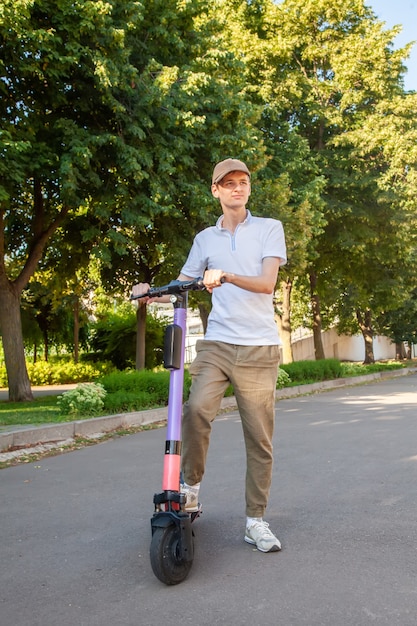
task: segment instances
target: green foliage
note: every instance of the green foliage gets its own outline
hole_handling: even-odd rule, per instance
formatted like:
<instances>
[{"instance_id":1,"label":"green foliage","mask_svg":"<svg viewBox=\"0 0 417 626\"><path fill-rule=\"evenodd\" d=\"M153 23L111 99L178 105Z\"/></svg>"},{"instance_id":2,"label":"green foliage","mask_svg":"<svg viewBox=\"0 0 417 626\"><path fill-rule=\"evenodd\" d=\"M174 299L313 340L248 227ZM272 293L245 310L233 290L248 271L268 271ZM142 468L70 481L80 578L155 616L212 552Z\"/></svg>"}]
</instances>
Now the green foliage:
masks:
<instances>
[{"instance_id":1,"label":"green foliage","mask_svg":"<svg viewBox=\"0 0 417 626\"><path fill-rule=\"evenodd\" d=\"M305 275L317 275L317 291L326 319L350 326L356 310L371 310L375 320L402 305L416 284L415 241L416 225L417 95L405 94L401 84L408 47L398 50L393 44L398 28L387 30L364 2L283 0L192 2L74 2L70 0L3 0L0 7L0 221L2 225L0 309L3 337L7 337L8 363L21 359L11 374L17 389L25 367L23 349L13 325L22 292L39 268L39 285L24 304L25 345L39 345L40 339L72 344L72 308L93 292L88 266L95 259L94 289L101 281L105 291L125 295L137 280L170 279L177 274L195 232L213 221L218 211L208 184L213 162L228 155L245 159L254 172L253 212L282 219L288 238L289 262L279 277L305 285ZM135 364L134 324L115 323L113 333L101 326L97 332L100 354L122 369ZM146 368L160 364L162 353L159 329L148 323ZM395 336L411 337L412 327L405 333L391 320L389 324ZM300 289L304 303L312 295ZM7 298L15 294L14 310Z\"/></svg>"},{"instance_id":2,"label":"green foliage","mask_svg":"<svg viewBox=\"0 0 417 626\"><path fill-rule=\"evenodd\" d=\"M100 381L109 394L113 394L118 392L137 393L142 393L146 392L152 400L155 406L159 405L163 405L167 404L169 384L169 372L164 370L158 372L147 370L136 371L136 369L124 372L115 372L101 378Z\"/></svg>"},{"instance_id":3,"label":"green foliage","mask_svg":"<svg viewBox=\"0 0 417 626\"><path fill-rule=\"evenodd\" d=\"M59 364L55 364L43 361L37 361L35 364L29 363L27 365L30 380L32 385L36 386L73 383L93 381L103 375L103 372L108 371L112 366L108 363L95 363L97 364L67 362Z\"/></svg>"},{"instance_id":4,"label":"green foliage","mask_svg":"<svg viewBox=\"0 0 417 626\"><path fill-rule=\"evenodd\" d=\"M128 412L139 411L166 405L166 397L164 402L156 402L154 394L144 391L117 391L106 396L104 403L104 409L106 413L111 414L123 412Z\"/></svg>"},{"instance_id":5,"label":"green foliage","mask_svg":"<svg viewBox=\"0 0 417 626\"><path fill-rule=\"evenodd\" d=\"M286 371L280 366L278 370L278 375L276 389L281 389L287 387L291 383L291 379L290 376L287 371Z\"/></svg>"},{"instance_id":6,"label":"green foliage","mask_svg":"<svg viewBox=\"0 0 417 626\"><path fill-rule=\"evenodd\" d=\"M336 359L325 359L317 361L301 361L280 365L280 369L287 373L289 377L287 384L282 386L312 383L321 381L347 377L359 376L374 373L400 369L404 367L404 364L397 362L381 362L365 365L361 363L353 363L341 362Z\"/></svg>"},{"instance_id":7,"label":"green foliage","mask_svg":"<svg viewBox=\"0 0 417 626\"><path fill-rule=\"evenodd\" d=\"M119 371L135 366L136 348L136 316L130 307L115 313L109 313L93 324L91 328L91 347L100 360L110 360ZM146 342L145 365L146 369L152 369L162 364L163 358L164 331L168 321L148 314L146 324Z\"/></svg>"},{"instance_id":8,"label":"green foliage","mask_svg":"<svg viewBox=\"0 0 417 626\"><path fill-rule=\"evenodd\" d=\"M360 363L341 363L341 377L348 377L357 376L381 372L386 371L391 371L401 369L405 367L405 365L401 363L397 362L389 362L387 363L359 364Z\"/></svg>"},{"instance_id":9,"label":"green foliage","mask_svg":"<svg viewBox=\"0 0 417 626\"><path fill-rule=\"evenodd\" d=\"M325 380L338 379L342 374L341 362L336 359L324 359L317 361L299 361L280 365L280 369L284 370L289 375L290 379L293 384L302 384Z\"/></svg>"},{"instance_id":10,"label":"green foliage","mask_svg":"<svg viewBox=\"0 0 417 626\"><path fill-rule=\"evenodd\" d=\"M208 13L209 2L84 2L41 0L24 1L3 0L0 11L0 38L2 53L0 68L0 113L2 132L0 139L0 189L3 256L0 260L4 273L0 291L0 312L9 293L7 280L14 280L14 320L21 293L44 255L52 267L63 267L66 279L78 296L77 269L85 268L90 254L99 259L104 287L126 294L138 274L149 281L158 272L177 273L196 227L206 222L208 211L214 207L208 183L213 161L230 152L262 160L263 147L253 124L259 113L244 97L240 62L220 45L217 23ZM17 397L25 380L23 346L11 336L18 333L6 315L3 322L8 354L19 349L20 367L11 372ZM114 345L117 361L123 360L123 351Z\"/></svg>"},{"instance_id":11,"label":"green foliage","mask_svg":"<svg viewBox=\"0 0 417 626\"><path fill-rule=\"evenodd\" d=\"M92 325L90 345L98 358L111 361L116 368L122 370L133 365L135 360L135 336L136 320L134 314L125 312L124 314L110 313L104 318L99 320Z\"/></svg>"},{"instance_id":12,"label":"green foliage","mask_svg":"<svg viewBox=\"0 0 417 626\"><path fill-rule=\"evenodd\" d=\"M81 272L77 272L73 266L70 270L68 256L74 264L80 264L80 258L75 253L74 249L63 254L58 250L54 241L40 266L35 278L29 284L23 292L21 302L22 327L26 353L30 350L39 353L42 347L45 358L49 359L49 354L52 347L65 347L68 351L74 352L74 326L76 321L78 328L76 342L85 349L87 345L88 319L87 312L77 292L80 292L86 302L91 291L91 282L86 279L81 280ZM66 244L61 244L64 250Z\"/></svg>"},{"instance_id":13,"label":"green foliage","mask_svg":"<svg viewBox=\"0 0 417 626\"><path fill-rule=\"evenodd\" d=\"M7 374L6 367L2 365L0 365L0 388L6 388L8 384Z\"/></svg>"},{"instance_id":14,"label":"green foliage","mask_svg":"<svg viewBox=\"0 0 417 626\"><path fill-rule=\"evenodd\" d=\"M395 308L415 284L415 268L409 253L415 250L416 214L416 175L417 151L416 94L405 94L402 88L403 63L410 46L399 50L392 44L399 27L387 31L365 2L284 0L278 3L265 0L250 6L244 1L235 3L237 16L225 22L232 48L244 57L248 96L263 107L260 125L270 160L262 175L267 175L268 169L286 172L291 193L289 203L280 209L288 238L289 263L279 273L301 281L305 273L317 279L313 292L307 291L303 302L314 296L315 324L324 316L323 325L337 321L347 327L358 310L371 310L376 314ZM242 38L242 23L246 32Z\"/></svg>"},{"instance_id":15,"label":"green foliage","mask_svg":"<svg viewBox=\"0 0 417 626\"><path fill-rule=\"evenodd\" d=\"M34 363L27 362L31 385L38 386L60 384L65 384L94 381L105 374L110 372L113 368L112 364L108 362L85 363L81 362L77 364L71 360L65 359L54 361L54 359L47 361L38 361ZM0 365L0 387L8 387L7 374L5 366Z\"/></svg>"},{"instance_id":16,"label":"green foliage","mask_svg":"<svg viewBox=\"0 0 417 626\"><path fill-rule=\"evenodd\" d=\"M107 393L103 386L99 383L82 383L74 389L67 392L62 395L58 396L57 403L61 412L65 415L77 416L80 415L95 415L101 412L104 406L104 400Z\"/></svg>"},{"instance_id":17,"label":"green foliage","mask_svg":"<svg viewBox=\"0 0 417 626\"><path fill-rule=\"evenodd\" d=\"M141 410L141 408L148 408L168 405L169 381L170 375L169 371L163 370L156 371L146 370L137 371L135 370L120 372L114 372L101 378L100 382L104 387L108 393L105 402L105 407L111 411L134 410ZM187 369L184 370L184 381L183 400L185 401L189 394L191 383L191 377ZM229 394L233 391L230 387Z\"/></svg>"},{"instance_id":18,"label":"green foliage","mask_svg":"<svg viewBox=\"0 0 417 626\"><path fill-rule=\"evenodd\" d=\"M385 335L391 338L393 342L398 343L405 341L412 343L417 343L417 289L413 289L410 294L409 297L403 305L391 311L383 313L378 320L378 326Z\"/></svg>"},{"instance_id":19,"label":"green foliage","mask_svg":"<svg viewBox=\"0 0 417 626\"><path fill-rule=\"evenodd\" d=\"M111 412L132 411L162 406L166 406L168 402L169 382L169 372L164 370L160 371L140 370L142 371L131 370L123 372L115 372L102 378L100 381L108 393L105 402L105 408ZM185 385L184 398L187 392Z\"/></svg>"}]
</instances>

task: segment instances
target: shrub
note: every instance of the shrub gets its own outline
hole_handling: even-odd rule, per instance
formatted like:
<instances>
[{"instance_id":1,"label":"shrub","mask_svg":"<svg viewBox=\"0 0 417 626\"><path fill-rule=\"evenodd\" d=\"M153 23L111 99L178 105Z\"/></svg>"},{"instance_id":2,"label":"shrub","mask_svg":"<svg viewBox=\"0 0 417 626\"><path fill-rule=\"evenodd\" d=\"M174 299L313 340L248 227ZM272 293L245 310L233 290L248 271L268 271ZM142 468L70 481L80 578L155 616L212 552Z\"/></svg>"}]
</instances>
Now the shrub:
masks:
<instances>
[{"instance_id":1,"label":"shrub","mask_svg":"<svg viewBox=\"0 0 417 626\"><path fill-rule=\"evenodd\" d=\"M160 406L160 403L156 402L153 396L145 391L117 391L107 395L104 401L104 410L112 413L139 411Z\"/></svg>"},{"instance_id":2,"label":"shrub","mask_svg":"<svg viewBox=\"0 0 417 626\"><path fill-rule=\"evenodd\" d=\"M58 396L57 404L61 412L66 415L80 415L84 416L96 414L103 410L106 391L102 385L98 383L82 383L74 389L67 392L62 395Z\"/></svg>"},{"instance_id":3,"label":"shrub","mask_svg":"<svg viewBox=\"0 0 417 626\"><path fill-rule=\"evenodd\" d=\"M100 379L101 383L109 394L115 394L119 392L132 394L131 397L146 392L152 399L153 405L166 405L168 401L169 383L169 372L164 370L159 371L143 370L129 370L124 372L114 372Z\"/></svg>"},{"instance_id":4,"label":"shrub","mask_svg":"<svg viewBox=\"0 0 417 626\"><path fill-rule=\"evenodd\" d=\"M69 361L54 363L50 361L38 361L35 363L27 363L27 369L31 385L37 386L60 384L90 382L95 380L107 372L109 372L114 368L110 362L90 363L76 363ZM0 369L0 387L7 387L8 383L6 369L3 365Z\"/></svg>"},{"instance_id":5,"label":"shrub","mask_svg":"<svg viewBox=\"0 0 417 626\"><path fill-rule=\"evenodd\" d=\"M136 339L136 315L133 310L109 314L94 324L92 332L91 345L96 354L102 359L111 361L120 371L135 365ZM145 365L150 370L162 364L163 356L164 331L168 322L148 313L146 320L146 332Z\"/></svg>"},{"instance_id":6,"label":"shrub","mask_svg":"<svg viewBox=\"0 0 417 626\"><path fill-rule=\"evenodd\" d=\"M375 373L382 371L397 370L405 367L405 364L398 362L381 363L377 363L369 364L365 365L361 363L354 363L346 362L341 364L342 372L342 377L349 377L368 374Z\"/></svg>"},{"instance_id":7,"label":"shrub","mask_svg":"<svg viewBox=\"0 0 417 626\"><path fill-rule=\"evenodd\" d=\"M294 383L306 383L339 378L342 374L342 367L340 362L336 359L323 359L325 360L311 361L301 361L280 365L280 369L284 370L289 376L293 384Z\"/></svg>"},{"instance_id":8,"label":"shrub","mask_svg":"<svg viewBox=\"0 0 417 626\"><path fill-rule=\"evenodd\" d=\"M280 367L279 366L278 372L278 376L276 388L281 389L287 387L291 383L291 379L289 375L285 370Z\"/></svg>"},{"instance_id":9,"label":"shrub","mask_svg":"<svg viewBox=\"0 0 417 626\"><path fill-rule=\"evenodd\" d=\"M0 387L6 387L8 386L8 382L6 369L5 366L0 366Z\"/></svg>"},{"instance_id":10,"label":"shrub","mask_svg":"<svg viewBox=\"0 0 417 626\"><path fill-rule=\"evenodd\" d=\"M27 363L28 373L31 384L37 386L57 384L77 383L94 381L112 368L111 363L79 363L77 364L72 361L56 363L56 364L44 361L38 361L35 363Z\"/></svg>"},{"instance_id":11,"label":"shrub","mask_svg":"<svg viewBox=\"0 0 417 626\"><path fill-rule=\"evenodd\" d=\"M376 363L364 365L362 366L365 374L375 373L377 372L395 370L404 368L407 366L403 363L397 362L392 362L388 363Z\"/></svg>"}]
</instances>

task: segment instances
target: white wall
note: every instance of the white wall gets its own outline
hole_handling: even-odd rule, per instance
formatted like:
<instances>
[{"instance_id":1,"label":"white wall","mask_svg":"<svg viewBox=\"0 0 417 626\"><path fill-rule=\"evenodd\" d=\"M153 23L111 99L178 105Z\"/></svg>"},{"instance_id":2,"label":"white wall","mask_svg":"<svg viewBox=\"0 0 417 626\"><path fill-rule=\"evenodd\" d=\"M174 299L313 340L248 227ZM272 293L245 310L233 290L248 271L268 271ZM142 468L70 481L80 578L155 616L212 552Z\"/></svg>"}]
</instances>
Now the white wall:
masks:
<instances>
[{"instance_id":1,"label":"white wall","mask_svg":"<svg viewBox=\"0 0 417 626\"><path fill-rule=\"evenodd\" d=\"M322 333L324 353L326 358L336 358L342 361L364 362L365 354L365 347L362 335L349 336L345 335L338 335L334 329ZM312 336L308 336L294 341L292 345L294 361L307 360L315 360L314 349L314 341ZM395 359L396 353L395 344L385 337L378 336L373 339L374 354L375 360Z\"/></svg>"}]
</instances>

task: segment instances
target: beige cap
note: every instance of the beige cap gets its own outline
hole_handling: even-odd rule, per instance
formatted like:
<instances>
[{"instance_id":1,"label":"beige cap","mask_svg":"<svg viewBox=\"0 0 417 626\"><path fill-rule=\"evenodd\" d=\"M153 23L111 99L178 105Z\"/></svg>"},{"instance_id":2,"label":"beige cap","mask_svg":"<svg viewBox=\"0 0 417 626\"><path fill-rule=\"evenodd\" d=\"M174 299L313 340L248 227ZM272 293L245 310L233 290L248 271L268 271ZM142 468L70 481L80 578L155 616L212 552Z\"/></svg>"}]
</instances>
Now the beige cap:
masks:
<instances>
[{"instance_id":1,"label":"beige cap","mask_svg":"<svg viewBox=\"0 0 417 626\"><path fill-rule=\"evenodd\" d=\"M212 184L218 183L225 175L233 171L243 171L250 176L250 172L246 164L241 161L237 159L228 158L216 164L216 165L213 171Z\"/></svg>"}]
</instances>

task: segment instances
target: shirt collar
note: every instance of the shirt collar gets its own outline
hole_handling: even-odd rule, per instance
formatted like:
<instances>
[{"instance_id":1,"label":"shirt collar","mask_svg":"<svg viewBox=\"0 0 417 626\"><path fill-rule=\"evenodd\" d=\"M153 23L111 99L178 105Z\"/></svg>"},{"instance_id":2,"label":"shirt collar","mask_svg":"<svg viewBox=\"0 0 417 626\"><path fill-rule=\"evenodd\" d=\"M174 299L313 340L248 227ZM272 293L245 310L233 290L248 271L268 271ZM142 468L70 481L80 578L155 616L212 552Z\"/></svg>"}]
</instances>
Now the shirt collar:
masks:
<instances>
[{"instance_id":1,"label":"shirt collar","mask_svg":"<svg viewBox=\"0 0 417 626\"><path fill-rule=\"evenodd\" d=\"M223 230L223 221L224 215L221 215L218 219L216 223L216 227L220 230ZM239 224L244 224L248 223L251 219L252 216L249 210L247 208L246 211L246 217L244 221Z\"/></svg>"}]
</instances>

